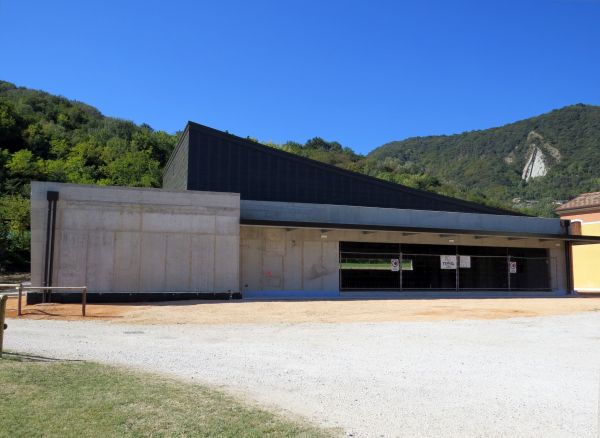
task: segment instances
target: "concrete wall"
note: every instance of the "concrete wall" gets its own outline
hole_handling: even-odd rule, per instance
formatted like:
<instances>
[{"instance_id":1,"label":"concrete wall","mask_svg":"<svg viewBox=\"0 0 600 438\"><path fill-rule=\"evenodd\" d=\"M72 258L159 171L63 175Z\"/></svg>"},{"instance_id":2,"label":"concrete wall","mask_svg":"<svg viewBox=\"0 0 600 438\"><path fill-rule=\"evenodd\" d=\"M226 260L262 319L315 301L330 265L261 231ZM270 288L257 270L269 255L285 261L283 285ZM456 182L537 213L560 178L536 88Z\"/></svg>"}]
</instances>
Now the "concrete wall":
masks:
<instances>
[{"instance_id":1,"label":"concrete wall","mask_svg":"<svg viewBox=\"0 0 600 438\"><path fill-rule=\"evenodd\" d=\"M239 194L204 192L185 192L148 189L90 186L42 182L31 182L32 285L42 285L43 277L47 208L46 191L59 191L53 277L55 286L88 286L90 292L235 292L239 290L239 223L240 207Z\"/></svg>"},{"instance_id":2,"label":"concrete wall","mask_svg":"<svg viewBox=\"0 0 600 438\"><path fill-rule=\"evenodd\" d=\"M329 229L324 232L318 229L300 228L285 228L242 225L240 237L241 241L241 280L240 288L242 292L263 291L323 291L336 294L339 290L339 241L387 242L424 244L544 248L549 250L550 261L551 287L553 291L566 291L566 276L563 243L558 241L542 240L535 238L512 240L500 237L477 238L470 235L452 235L453 244L449 242L449 237L442 237L438 234L424 233L405 235L401 232L384 231L368 232L356 230Z\"/></svg>"},{"instance_id":3,"label":"concrete wall","mask_svg":"<svg viewBox=\"0 0 600 438\"><path fill-rule=\"evenodd\" d=\"M510 216L487 214L400 209L335 205L276 202L241 200L241 220L262 220L286 222L303 222L321 224L369 225L382 227L447 229L480 232L514 233L546 235L563 235L564 231L561 227L559 219L555 219L521 216Z\"/></svg>"},{"instance_id":4,"label":"concrete wall","mask_svg":"<svg viewBox=\"0 0 600 438\"><path fill-rule=\"evenodd\" d=\"M88 285L90 292L223 292L276 291L339 292L339 241L352 241L488 246L536 247L550 249L551 288L556 291L566 290L566 282L563 244L556 240L532 237L516 240L505 237L484 237L458 233L450 237L430 232L412 234L398 231L369 231L332 229L267 227L244 225L240 227L240 201L239 194L89 186L54 183L32 182L32 281L34 285L42 285L47 211L46 191L59 191L54 264L54 284L60 286ZM362 211L351 208L355 220L372 220L373 210L386 212L390 209L367 209ZM313 211L303 211L305 220L314 218Z\"/></svg>"},{"instance_id":5,"label":"concrete wall","mask_svg":"<svg viewBox=\"0 0 600 438\"><path fill-rule=\"evenodd\" d=\"M280 228L244 227L241 233L241 292L248 291L264 290L279 291L335 291L339 290L338 255L338 241L334 239L330 240L322 239L318 230L297 229L290 231Z\"/></svg>"}]
</instances>

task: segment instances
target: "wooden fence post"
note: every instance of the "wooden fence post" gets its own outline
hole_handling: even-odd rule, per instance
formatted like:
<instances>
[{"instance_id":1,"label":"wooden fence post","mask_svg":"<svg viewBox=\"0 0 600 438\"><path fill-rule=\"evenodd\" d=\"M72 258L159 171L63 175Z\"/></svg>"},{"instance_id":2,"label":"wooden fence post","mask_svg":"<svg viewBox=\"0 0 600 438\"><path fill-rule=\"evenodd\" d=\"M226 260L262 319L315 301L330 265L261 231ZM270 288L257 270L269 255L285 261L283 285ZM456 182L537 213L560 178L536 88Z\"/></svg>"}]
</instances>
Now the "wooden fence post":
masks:
<instances>
[{"instance_id":1,"label":"wooden fence post","mask_svg":"<svg viewBox=\"0 0 600 438\"><path fill-rule=\"evenodd\" d=\"M2 358L3 345L3 341L5 326L5 316L6 304L8 299L8 295L0 295L0 358Z\"/></svg>"},{"instance_id":2,"label":"wooden fence post","mask_svg":"<svg viewBox=\"0 0 600 438\"><path fill-rule=\"evenodd\" d=\"M18 289L18 316L22 316L22 297L23 287L22 283L20 283Z\"/></svg>"},{"instance_id":3,"label":"wooden fence post","mask_svg":"<svg viewBox=\"0 0 600 438\"><path fill-rule=\"evenodd\" d=\"M82 316L85 317L86 315L87 294L87 287L83 287L82 292Z\"/></svg>"}]
</instances>

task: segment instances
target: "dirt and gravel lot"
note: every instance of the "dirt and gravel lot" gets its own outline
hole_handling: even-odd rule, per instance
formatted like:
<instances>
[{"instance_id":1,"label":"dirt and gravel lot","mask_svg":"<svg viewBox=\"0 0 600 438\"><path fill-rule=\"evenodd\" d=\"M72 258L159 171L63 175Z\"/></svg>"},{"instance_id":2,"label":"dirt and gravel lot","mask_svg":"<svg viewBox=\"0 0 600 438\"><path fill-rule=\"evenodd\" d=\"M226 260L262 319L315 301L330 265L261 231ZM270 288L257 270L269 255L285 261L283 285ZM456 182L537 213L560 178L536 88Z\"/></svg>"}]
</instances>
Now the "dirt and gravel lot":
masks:
<instances>
[{"instance_id":1,"label":"dirt and gravel lot","mask_svg":"<svg viewBox=\"0 0 600 438\"><path fill-rule=\"evenodd\" d=\"M461 320L466 319L500 319L512 317L527 317L568 314L600 310L600 294L567 298L517 298L495 299L432 299L410 300L397 299L371 300L289 301L233 301L227 302L205 301L185 301L148 304L136 304L88 305L86 320L104 320L123 323L152 324L246 324L269 323L332 323ZM81 306L74 304L64 305L53 304L24 306L25 319L56 319L81 320ZM8 301L8 317L15 317L17 305L16 297Z\"/></svg>"},{"instance_id":2,"label":"dirt and gravel lot","mask_svg":"<svg viewBox=\"0 0 600 438\"><path fill-rule=\"evenodd\" d=\"M328 427L339 427L355 436L448 436L452 437L485 436L596 437L598 433L600 377L600 313L597 299L554 299L525 301L515 300L453 300L350 302L217 303L182 306L152 306L151 312L137 306L125 306L127 311L101 321L61 321L26 318L8 320L6 348L51 357L90 360L151 370L217 386L270 407L301 416ZM505 318L522 312L546 316ZM170 308L187 324L174 324Z\"/></svg>"}]
</instances>

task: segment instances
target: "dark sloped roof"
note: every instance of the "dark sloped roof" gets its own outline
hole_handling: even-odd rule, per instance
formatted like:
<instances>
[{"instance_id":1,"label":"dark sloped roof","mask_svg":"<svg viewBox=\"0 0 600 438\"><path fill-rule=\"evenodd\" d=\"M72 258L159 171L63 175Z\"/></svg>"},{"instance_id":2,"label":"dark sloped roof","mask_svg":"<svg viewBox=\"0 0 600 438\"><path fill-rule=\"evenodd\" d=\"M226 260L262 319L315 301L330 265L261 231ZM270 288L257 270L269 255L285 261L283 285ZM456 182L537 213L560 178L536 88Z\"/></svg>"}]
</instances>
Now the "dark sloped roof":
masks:
<instances>
[{"instance_id":1,"label":"dark sloped roof","mask_svg":"<svg viewBox=\"0 0 600 438\"><path fill-rule=\"evenodd\" d=\"M600 192L592 192L590 193L584 193L578 196L563 204L559 207L554 210L557 212L563 212L575 210L587 209L596 207L600 208Z\"/></svg>"},{"instance_id":2,"label":"dark sloped roof","mask_svg":"<svg viewBox=\"0 0 600 438\"><path fill-rule=\"evenodd\" d=\"M239 192L242 199L272 201L362 206L405 209L444 211L506 215L521 215L515 212L490 207L392 183L276 149L189 121L183 137L188 144L180 144L174 154L187 155L187 189L212 191ZM164 187L169 188L171 183L169 179L172 172L169 167L174 161L172 156L164 173Z\"/></svg>"}]
</instances>

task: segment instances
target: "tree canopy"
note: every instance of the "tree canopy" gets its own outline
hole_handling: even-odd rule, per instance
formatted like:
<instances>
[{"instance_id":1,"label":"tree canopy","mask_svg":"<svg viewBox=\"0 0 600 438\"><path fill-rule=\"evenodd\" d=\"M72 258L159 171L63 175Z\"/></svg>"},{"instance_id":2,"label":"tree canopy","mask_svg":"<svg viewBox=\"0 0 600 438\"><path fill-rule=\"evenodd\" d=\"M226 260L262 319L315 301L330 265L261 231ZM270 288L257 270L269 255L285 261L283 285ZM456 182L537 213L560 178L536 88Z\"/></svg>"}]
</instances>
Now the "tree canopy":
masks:
<instances>
[{"instance_id":1,"label":"tree canopy","mask_svg":"<svg viewBox=\"0 0 600 438\"><path fill-rule=\"evenodd\" d=\"M104 116L96 109L88 105L39 91L21 88L7 82L0 81L0 242L0 270L23 269L27 267L29 246L28 206L29 184L31 180L47 180L72 183L148 187L159 187L161 183L161 171L177 141L177 135L154 130L148 125L137 125L132 122Z\"/></svg>"},{"instance_id":2,"label":"tree canopy","mask_svg":"<svg viewBox=\"0 0 600 438\"><path fill-rule=\"evenodd\" d=\"M533 214L550 216L557 200L566 199L585 191L600 190L600 106L574 105L550 113L497 128L454 135L411 138L381 146L366 156L358 154L337 142L315 137L301 143L291 141L281 144L265 143L271 147L392 182L502 208L515 208ZM29 257L29 186L31 179L74 183L142 187L160 187L162 170L177 142L178 135L154 130L146 124L137 125L133 122L105 116L92 106L44 92L16 86L8 82L0 82L0 270L27 269ZM521 179L521 172L527 158L532 132L553 148L559 150L562 159L553 161L547 175L526 182Z\"/></svg>"}]
</instances>

